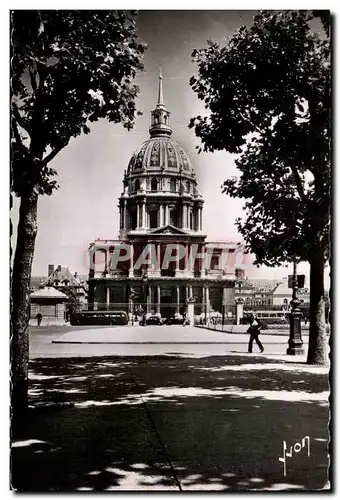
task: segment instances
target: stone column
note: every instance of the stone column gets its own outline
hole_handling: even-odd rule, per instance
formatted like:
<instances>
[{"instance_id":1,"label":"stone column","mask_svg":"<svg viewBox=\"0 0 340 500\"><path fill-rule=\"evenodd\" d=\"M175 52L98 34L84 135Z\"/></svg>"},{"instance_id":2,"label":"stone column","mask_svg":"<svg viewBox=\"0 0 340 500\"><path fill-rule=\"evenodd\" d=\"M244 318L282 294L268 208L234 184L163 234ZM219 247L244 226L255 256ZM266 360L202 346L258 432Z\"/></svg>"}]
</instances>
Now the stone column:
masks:
<instances>
[{"instance_id":1,"label":"stone column","mask_svg":"<svg viewBox=\"0 0 340 500\"><path fill-rule=\"evenodd\" d=\"M202 304L201 309L201 314L203 313L206 317L206 309L205 292L205 287L204 285L201 289Z\"/></svg>"},{"instance_id":2,"label":"stone column","mask_svg":"<svg viewBox=\"0 0 340 500\"><path fill-rule=\"evenodd\" d=\"M183 267L184 271L187 271L188 267L188 259L187 255L188 249L188 244L186 244L182 243L183 246L184 244L185 250L185 254L183 260L184 258L184 265Z\"/></svg>"},{"instance_id":3,"label":"stone column","mask_svg":"<svg viewBox=\"0 0 340 500\"><path fill-rule=\"evenodd\" d=\"M149 284L147 294L147 313L150 313L151 307L152 290L152 288Z\"/></svg>"},{"instance_id":4,"label":"stone column","mask_svg":"<svg viewBox=\"0 0 340 500\"><path fill-rule=\"evenodd\" d=\"M159 242L157 245L157 269L160 273L161 269L161 245Z\"/></svg>"},{"instance_id":5,"label":"stone column","mask_svg":"<svg viewBox=\"0 0 340 500\"><path fill-rule=\"evenodd\" d=\"M187 246L187 263L186 267L189 272L189 274L191 274L193 270L194 266L194 264L191 260L191 247L190 242Z\"/></svg>"},{"instance_id":6,"label":"stone column","mask_svg":"<svg viewBox=\"0 0 340 500\"><path fill-rule=\"evenodd\" d=\"M165 225L168 225L169 223L169 206L167 203L165 206Z\"/></svg>"},{"instance_id":7,"label":"stone column","mask_svg":"<svg viewBox=\"0 0 340 500\"><path fill-rule=\"evenodd\" d=\"M164 209L163 205L160 205L159 208L159 227L162 227L164 224Z\"/></svg>"},{"instance_id":8,"label":"stone column","mask_svg":"<svg viewBox=\"0 0 340 500\"><path fill-rule=\"evenodd\" d=\"M108 285L107 284L106 291L106 309L109 310L110 308L110 289Z\"/></svg>"},{"instance_id":9,"label":"stone column","mask_svg":"<svg viewBox=\"0 0 340 500\"><path fill-rule=\"evenodd\" d=\"M108 252L108 250L103 250L104 254L104 259L105 265L104 269L107 270L108 260L107 256Z\"/></svg>"},{"instance_id":10,"label":"stone column","mask_svg":"<svg viewBox=\"0 0 340 500\"><path fill-rule=\"evenodd\" d=\"M129 277L133 277L134 275L134 268L133 270L134 262L134 249L133 244L130 244L130 262L129 273Z\"/></svg>"},{"instance_id":11,"label":"stone column","mask_svg":"<svg viewBox=\"0 0 340 500\"><path fill-rule=\"evenodd\" d=\"M126 229L127 225L126 224L126 220L127 204L127 200L124 200L123 212L122 229Z\"/></svg>"},{"instance_id":12,"label":"stone column","mask_svg":"<svg viewBox=\"0 0 340 500\"><path fill-rule=\"evenodd\" d=\"M205 311L206 321L208 320L210 311L210 305L209 290L209 286L207 285L205 285Z\"/></svg>"},{"instance_id":13,"label":"stone column","mask_svg":"<svg viewBox=\"0 0 340 500\"><path fill-rule=\"evenodd\" d=\"M190 295L189 294L189 287L187 286L185 286L185 300L187 304L187 301Z\"/></svg>"},{"instance_id":14,"label":"stone column","mask_svg":"<svg viewBox=\"0 0 340 500\"><path fill-rule=\"evenodd\" d=\"M194 308L195 300L193 297L189 297L188 301L187 302L187 317L189 321L190 326L194 326Z\"/></svg>"},{"instance_id":15,"label":"stone column","mask_svg":"<svg viewBox=\"0 0 340 500\"><path fill-rule=\"evenodd\" d=\"M240 321L243 317L243 304L244 302L242 298L238 298L236 304L236 324L239 325L240 323Z\"/></svg>"},{"instance_id":16,"label":"stone column","mask_svg":"<svg viewBox=\"0 0 340 500\"><path fill-rule=\"evenodd\" d=\"M123 210L121 204L119 207L120 223L120 229L123 229Z\"/></svg>"},{"instance_id":17,"label":"stone column","mask_svg":"<svg viewBox=\"0 0 340 500\"><path fill-rule=\"evenodd\" d=\"M182 207L182 228L185 229L186 227L186 204L183 204Z\"/></svg>"},{"instance_id":18,"label":"stone column","mask_svg":"<svg viewBox=\"0 0 340 500\"><path fill-rule=\"evenodd\" d=\"M222 324L224 324L227 316L227 288L225 287L223 287L222 296Z\"/></svg>"},{"instance_id":19,"label":"stone column","mask_svg":"<svg viewBox=\"0 0 340 500\"><path fill-rule=\"evenodd\" d=\"M157 299L156 312L159 313L160 313L160 307L161 297L161 293L160 286L157 286Z\"/></svg>"},{"instance_id":20,"label":"stone column","mask_svg":"<svg viewBox=\"0 0 340 500\"><path fill-rule=\"evenodd\" d=\"M179 256L179 244L177 244L176 247L176 260L175 262L176 267L175 269L177 274L177 271L179 271L179 261L180 263Z\"/></svg>"},{"instance_id":21,"label":"stone column","mask_svg":"<svg viewBox=\"0 0 340 500\"><path fill-rule=\"evenodd\" d=\"M176 313L179 313L180 306L179 301L180 303L180 290L178 284L176 287Z\"/></svg>"},{"instance_id":22,"label":"stone column","mask_svg":"<svg viewBox=\"0 0 340 500\"><path fill-rule=\"evenodd\" d=\"M140 227L145 228L146 228L146 214L145 205L145 201L143 201L142 206L142 226Z\"/></svg>"},{"instance_id":23,"label":"stone column","mask_svg":"<svg viewBox=\"0 0 340 500\"><path fill-rule=\"evenodd\" d=\"M140 228L140 205L141 204L137 203L137 229Z\"/></svg>"},{"instance_id":24,"label":"stone column","mask_svg":"<svg viewBox=\"0 0 340 500\"><path fill-rule=\"evenodd\" d=\"M203 228L203 209L201 206L199 210L200 212L200 229L202 232Z\"/></svg>"}]
</instances>

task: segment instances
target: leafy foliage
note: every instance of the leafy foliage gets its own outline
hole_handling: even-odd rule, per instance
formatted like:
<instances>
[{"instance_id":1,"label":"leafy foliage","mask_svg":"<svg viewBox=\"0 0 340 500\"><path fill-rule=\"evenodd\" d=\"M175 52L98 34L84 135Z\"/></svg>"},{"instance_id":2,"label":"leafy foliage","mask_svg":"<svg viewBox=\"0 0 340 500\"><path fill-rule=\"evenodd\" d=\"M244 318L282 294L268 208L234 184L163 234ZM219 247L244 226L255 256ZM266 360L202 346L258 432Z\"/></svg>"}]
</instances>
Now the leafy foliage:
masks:
<instances>
[{"instance_id":1,"label":"leafy foliage","mask_svg":"<svg viewBox=\"0 0 340 500\"><path fill-rule=\"evenodd\" d=\"M68 286L63 289L63 293L64 293L68 296L68 300L66 304L66 313L67 317L71 317L74 313L80 311L81 309L81 302L78 295L76 291L72 286Z\"/></svg>"},{"instance_id":2,"label":"leafy foliage","mask_svg":"<svg viewBox=\"0 0 340 500\"><path fill-rule=\"evenodd\" d=\"M191 77L190 85L204 103L210 115L193 117L189 125L202 140L204 151L224 150L237 155L236 164L240 172L239 178L229 178L222 188L229 196L245 198L245 220L237 219L237 226L249 249L256 255L256 264L275 265L297 256L303 260L310 260L316 240L321 244L324 258L328 256L330 196L330 128L331 124L330 43L329 37L315 33L311 27L316 15L321 18L327 36L331 17L325 12L288 11L279 13L265 11L257 14L251 27L242 27L222 46L210 41L207 47L193 52L193 58L198 64L198 77Z\"/></svg>"},{"instance_id":3,"label":"leafy foliage","mask_svg":"<svg viewBox=\"0 0 340 500\"><path fill-rule=\"evenodd\" d=\"M11 109L12 133L12 189L18 195L34 191L40 194L50 194L58 186L55 179L56 171L48 166L49 162L67 145L71 137L90 132L89 124L103 117L114 123L121 123L129 130L133 125L136 110L134 101L140 89L132 83L137 71L143 69L142 58L146 47L136 37L136 13L124 11L62 11L58 10L26 11L12 11L12 29L11 33L12 51L11 63L12 73L11 85L12 93Z\"/></svg>"}]
</instances>

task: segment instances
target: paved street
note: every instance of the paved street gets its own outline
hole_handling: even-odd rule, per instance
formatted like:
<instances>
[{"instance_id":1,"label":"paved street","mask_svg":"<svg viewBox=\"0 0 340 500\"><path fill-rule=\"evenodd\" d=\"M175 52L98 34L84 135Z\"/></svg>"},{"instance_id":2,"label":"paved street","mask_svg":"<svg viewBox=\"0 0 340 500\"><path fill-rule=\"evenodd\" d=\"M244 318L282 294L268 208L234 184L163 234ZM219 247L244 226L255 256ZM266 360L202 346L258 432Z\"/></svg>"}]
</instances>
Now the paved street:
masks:
<instances>
[{"instance_id":1,"label":"paved street","mask_svg":"<svg viewBox=\"0 0 340 500\"><path fill-rule=\"evenodd\" d=\"M134 326L127 327L64 327L32 328L30 338L30 357L91 356L95 355L100 356L109 355L128 356L165 355L178 354L196 356L231 354L237 355L247 353L249 336L244 333L223 333L205 329L176 326L150 326L146 327ZM288 333L283 336L282 332L278 335L262 334L261 338L265 351L261 356L279 359L303 362L306 358L308 342L308 336L303 334L303 340L306 348L305 356L286 356L286 351L288 339ZM258 347L254 345L252 356L258 352ZM245 331L247 327L240 327L240 331Z\"/></svg>"},{"instance_id":2,"label":"paved street","mask_svg":"<svg viewBox=\"0 0 340 500\"><path fill-rule=\"evenodd\" d=\"M293 357L284 355L286 343L282 336L262 336L266 354L247 354L247 337L241 334L236 339L231 335L181 327L111 328L57 328L31 330L30 403L29 417L15 425L12 476L13 486L20 491L143 491L160 490L181 491L318 490L327 488L328 472L328 367L309 366ZM105 334L110 339L130 340L130 344L73 344L64 341L102 339ZM291 457L284 453L284 441L289 455L291 447L295 447ZM206 335L211 343L196 343ZM167 341L170 335L173 343L150 343Z\"/></svg>"}]
</instances>

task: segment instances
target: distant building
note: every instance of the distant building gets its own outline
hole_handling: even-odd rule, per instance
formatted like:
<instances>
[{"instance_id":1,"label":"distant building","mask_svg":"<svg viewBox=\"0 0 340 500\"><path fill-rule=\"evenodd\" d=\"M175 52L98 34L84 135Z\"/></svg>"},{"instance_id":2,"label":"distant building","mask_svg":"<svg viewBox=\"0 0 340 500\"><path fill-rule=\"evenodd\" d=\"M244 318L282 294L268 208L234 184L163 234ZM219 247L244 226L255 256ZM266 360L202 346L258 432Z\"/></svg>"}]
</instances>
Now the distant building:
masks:
<instances>
[{"instance_id":1,"label":"distant building","mask_svg":"<svg viewBox=\"0 0 340 500\"><path fill-rule=\"evenodd\" d=\"M243 299L245 308L252 308L257 307L263 309L289 309L292 298L292 289L288 287L288 281L285 277L281 280L259 279L251 279L246 278L236 280L235 289L235 299ZM298 290L297 295L304 307L309 307L309 291L306 287Z\"/></svg>"},{"instance_id":2,"label":"distant building","mask_svg":"<svg viewBox=\"0 0 340 500\"><path fill-rule=\"evenodd\" d=\"M273 306L278 306L285 307L289 308L289 305L292 299L292 288L288 288L288 281L285 277L273 291L272 302ZM297 295L299 299L304 306L309 306L309 291L307 288L303 288L297 290Z\"/></svg>"},{"instance_id":3,"label":"distant building","mask_svg":"<svg viewBox=\"0 0 340 500\"><path fill-rule=\"evenodd\" d=\"M270 308L273 304L273 295L279 284L278 280L250 279L245 278L241 279L237 279L235 285L235 299L243 299L245 308L252 308L258 306Z\"/></svg>"},{"instance_id":4,"label":"distant building","mask_svg":"<svg viewBox=\"0 0 340 500\"><path fill-rule=\"evenodd\" d=\"M87 284L85 280L77 272L72 274L68 267L63 267L59 264L57 268L54 268L54 265L49 265L47 278L42 279L40 286L54 287L55 289L67 294L70 290L74 291L80 303L86 304L87 300Z\"/></svg>"},{"instance_id":5,"label":"distant building","mask_svg":"<svg viewBox=\"0 0 340 500\"><path fill-rule=\"evenodd\" d=\"M52 323L63 323L65 320L65 305L68 300L68 296L52 287L44 287L30 294L30 323L33 324L39 312L42 316L42 325Z\"/></svg>"}]
</instances>

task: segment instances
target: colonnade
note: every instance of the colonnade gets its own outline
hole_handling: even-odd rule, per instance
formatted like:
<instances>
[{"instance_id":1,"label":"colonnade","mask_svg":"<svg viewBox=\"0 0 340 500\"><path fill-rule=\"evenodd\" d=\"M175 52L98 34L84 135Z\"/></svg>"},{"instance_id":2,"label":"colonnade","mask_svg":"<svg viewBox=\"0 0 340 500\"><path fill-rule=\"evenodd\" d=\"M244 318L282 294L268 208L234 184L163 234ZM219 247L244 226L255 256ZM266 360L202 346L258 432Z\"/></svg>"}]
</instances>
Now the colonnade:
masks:
<instances>
[{"instance_id":1,"label":"colonnade","mask_svg":"<svg viewBox=\"0 0 340 500\"><path fill-rule=\"evenodd\" d=\"M171 224L171 218L170 214L171 210L179 206L173 202L161 203L146 203L146 200L136 203L136 227L131 227L131 223L130 219L131 215L127 203L126 198L120 208L120 230L139 229L150 229L150 219L148 207L153 205L157 205L156 211L158 212L157 223L157 227L162 227ZM176 222L175 226L184 229L202 231L203 225L203 207L184 202L180 206L181 210Z\"/></svg>"},{"instance_id":2,"label":"colonnade","mask_svg":"<svg viewBox=\"0 0 340 500\"><path fill-rule=\"evenodd\" d=\"M153 312L160 313L162 302L161 285L156 283L153 284L151 279L146 288L147 293L145 297L140 297L139 304L144 299L147 312ZM177 283L171 287L175 293L173 295L173 302L165 304L168 306L172 305L175 313L180 313L181 308L186 307L188 299L193 297L193 286L198 287L192 284L188 285ZM211 310L210 295L210 288L217 286L205 284L201 287L201 300L196 299L197 305L201 307L201 313L204 313L208 316ZM223 310L228 306L233 305L227 302L227 292L231 287L221 287L222 297L222 308ZM106 284L106 309L110 309L112 303L110 293L111 288L110 284ZM125 292L130 285L133 287L138 286L138 282L135 284L125 285ZM181 301L181 291L184 287L184 294ZM129 299L125 302L128 306Z\"/></svg>"}]
</instances>

